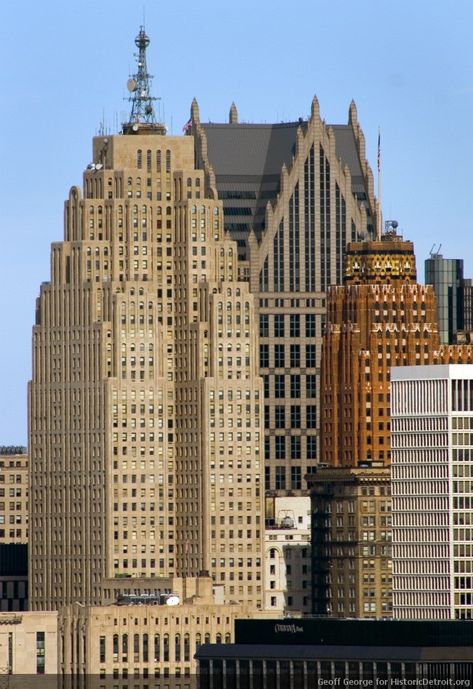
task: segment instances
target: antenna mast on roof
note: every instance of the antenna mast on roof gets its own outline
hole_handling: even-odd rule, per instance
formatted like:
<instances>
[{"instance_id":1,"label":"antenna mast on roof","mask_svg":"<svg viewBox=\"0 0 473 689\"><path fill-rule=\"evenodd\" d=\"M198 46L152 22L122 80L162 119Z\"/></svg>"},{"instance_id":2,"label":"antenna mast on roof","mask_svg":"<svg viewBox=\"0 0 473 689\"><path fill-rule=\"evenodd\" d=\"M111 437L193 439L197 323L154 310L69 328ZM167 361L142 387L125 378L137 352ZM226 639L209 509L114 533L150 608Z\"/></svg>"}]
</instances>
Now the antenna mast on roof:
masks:
<instances>
[{"instance_id":1,"label":"antenna mast on roof","mask_svg":"<svg viewBox=\"0 0 473 689\"><path fill-rule=\"evenodd\" d=\"M135 44L138 48L139 52L135 56L138 68L136 73L129 78L127 83L127 87L130 94L128 100L132 103L132 107L127 129L131 127L136 131L139 124L154 125L157 123L152 102L158 99L150 95L152 75L148 74L146 59L146 49L151 41L145 32L143 25L141 26L139 33L135 40Z\"/></svg>"}]
</instances>

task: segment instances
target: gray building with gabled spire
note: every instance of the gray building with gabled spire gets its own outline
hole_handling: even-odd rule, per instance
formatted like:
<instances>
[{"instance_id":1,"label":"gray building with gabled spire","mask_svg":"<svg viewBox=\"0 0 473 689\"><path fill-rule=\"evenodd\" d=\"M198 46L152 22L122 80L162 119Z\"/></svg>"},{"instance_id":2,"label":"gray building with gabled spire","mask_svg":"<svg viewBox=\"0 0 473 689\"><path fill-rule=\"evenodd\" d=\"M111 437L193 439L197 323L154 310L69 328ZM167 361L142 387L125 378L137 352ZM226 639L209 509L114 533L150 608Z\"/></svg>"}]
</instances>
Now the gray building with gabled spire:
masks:
<instances>
[{"instance_id":1,"label":"gray building with gabled spire","mask_svg":"<svg viewBox=\"0 0 473 689\"><path fill-rule=\"evenodd\" d=\"M239 123L235 103L231 106L228 124L201 123L197 101L192 102L190 134L194 135L197 165L204 170L207 194L223 201L225 230L237 241L240 277L249 282L257 304L260 328L260 371L265 384L265 486L271 492L297 490L303 487L303 476L319 462L318 440L320 399L319 394L320 357L325 309L325 293L330 284L342 284L346 242L370 237L375 231L378 208L373 189L373 176L365 155L365 143L354 102L350 104L348 124L327 125L320 117L318 101L313 98L310 118L287 123L267 124Z\"/></svg>"}]
</instances>

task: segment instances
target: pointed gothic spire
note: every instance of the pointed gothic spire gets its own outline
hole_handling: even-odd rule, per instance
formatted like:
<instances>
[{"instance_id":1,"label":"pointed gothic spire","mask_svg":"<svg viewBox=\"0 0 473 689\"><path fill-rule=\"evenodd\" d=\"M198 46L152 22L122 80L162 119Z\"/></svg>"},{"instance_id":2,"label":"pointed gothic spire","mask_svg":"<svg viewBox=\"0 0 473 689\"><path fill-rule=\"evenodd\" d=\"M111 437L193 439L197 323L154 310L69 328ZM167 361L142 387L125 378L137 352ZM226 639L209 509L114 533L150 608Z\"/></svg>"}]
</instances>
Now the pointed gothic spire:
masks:
<instances>
[{"instance_id":1,"label":"pointed gothic spire","mask_svg":"<svg viewBox=\"0 0 473 689\"><path fill-rule=\"evenodd\" d=\"M232 102L229 113L229 123L232 124L237 124L238 122L238 112L236 106L234 102Z\"/></svg>"},{"instance_id":2,"label":"pointed gothic spire","mask_svg":"<svg viewBox=\"0 0 473 689\"><path fill-rule=\"evenodd\" d=\"M349 124L353 124L351 125L357 124L358 121L357 116L357 108L354 100L352 100L349 107Z\"/></svg>"},{"instance_id":3,"label":"pointed gothic spire","mask_svg":"<svg viewBox=\"0 0 473 689\"><path fill-rule=\"evenodd\" d=\"M192 101L191 108L191 120L195 123L199 123L200 121L200 115L198 103L195 97L194 97Z\"/></svg>"}]
</instances>

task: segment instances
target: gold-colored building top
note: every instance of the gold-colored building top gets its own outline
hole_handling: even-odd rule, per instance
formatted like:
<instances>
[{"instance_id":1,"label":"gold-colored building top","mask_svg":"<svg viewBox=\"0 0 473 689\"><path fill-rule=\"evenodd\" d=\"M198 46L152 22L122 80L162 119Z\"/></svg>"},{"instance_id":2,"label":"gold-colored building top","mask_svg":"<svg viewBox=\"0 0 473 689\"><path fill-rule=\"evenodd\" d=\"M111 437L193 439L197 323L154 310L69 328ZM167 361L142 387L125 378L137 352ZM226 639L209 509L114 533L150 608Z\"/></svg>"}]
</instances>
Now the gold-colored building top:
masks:
<instances>
[{"instance_id":1,"label":"gold-colored building top","mask_svg":"<svg viewBox=\"0 0 473 689\"><path fill-rule=\"evenodd\" d=\"M350 242L347 247L346 262L344 277L344 284L390 284L394 281L416 282L416 266L413 242L406 241L393 230L384 234L380 241Z\"/></svg>"}]
</instances>

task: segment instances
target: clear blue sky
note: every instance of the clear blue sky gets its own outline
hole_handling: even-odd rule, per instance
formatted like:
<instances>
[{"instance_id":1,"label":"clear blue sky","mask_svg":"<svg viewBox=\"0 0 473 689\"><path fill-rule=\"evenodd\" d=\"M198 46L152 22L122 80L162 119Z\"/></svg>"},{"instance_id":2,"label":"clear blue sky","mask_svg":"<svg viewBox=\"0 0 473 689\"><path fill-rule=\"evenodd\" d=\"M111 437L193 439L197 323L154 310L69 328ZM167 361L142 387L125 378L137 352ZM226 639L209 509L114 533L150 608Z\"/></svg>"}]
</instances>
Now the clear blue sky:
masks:
<instances>
[{"instance_id":1,"label":"clear blue sky","mask_svg":"<svg viewBox=\"0 0 473 689\"><path fill-rule=\"evenodd\" d=\"M166 121L173 134L180 134L194 96L198 99L202 120L226 121L232 99L237 103L240 120L274 122L309 115L312 96L318 95L322 115L327 122L346 123L349 103L354 98L367 143L368 158L375 172L378 125L382 136L384 218L397 218L405 237L415 241L419 274L432 245L442 243L443 256L465 258L465 274L473 277L473 134L473 3L469 0L448 3L429 0L297 0L240 0L228 4L222 0L126 2L122 0L2 0L0 7L0 52L2 68L0 223L1 241L0 266L1 351L0 444L27 444L27 383L31 369L31 329L40 282L48 280L50 243L62 239L63 204L71 185L81 183L82 171L91 158L91 140L103 120L112 132L128 111L125 80L134 68L134 39L143 20L152 42L147 55L155 92L163 101Z\"/></svg>"}]
</instances>

